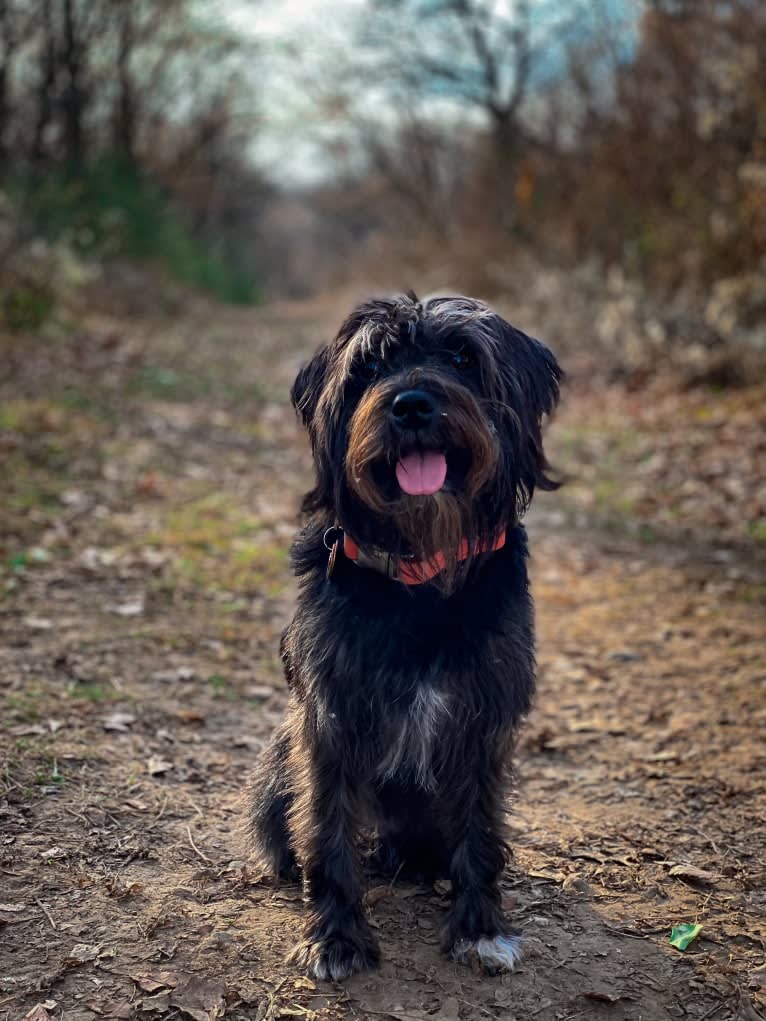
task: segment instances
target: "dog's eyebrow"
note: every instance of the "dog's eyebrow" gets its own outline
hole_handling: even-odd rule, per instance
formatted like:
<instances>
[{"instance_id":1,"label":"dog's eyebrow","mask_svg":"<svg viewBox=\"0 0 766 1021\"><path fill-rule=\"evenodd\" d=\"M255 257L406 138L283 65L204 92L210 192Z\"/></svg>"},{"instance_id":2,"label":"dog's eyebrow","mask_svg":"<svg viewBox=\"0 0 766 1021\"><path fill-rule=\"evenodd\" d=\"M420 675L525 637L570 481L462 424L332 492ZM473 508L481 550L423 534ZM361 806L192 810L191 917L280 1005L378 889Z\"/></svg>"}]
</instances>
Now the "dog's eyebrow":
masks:
<instances>
[{"instance_id":1,"label":"dog's eyebrow","mask_svg":"<svg viewBox=\"0 0 766 1021\"><path fill-rule=\"evenodd\" d=\"M360 326L352 338L349 346L354 350L355 355L357 350L363 354L369 354L373 352L377 343L380 338L380 324L374 320L369 320Z\"/></svg>"},{"instance_id":2,"label":"dog's eyebrow","mask_svg":"<svg viewBox=\"0 0 766 1021\"><path fill-rule=\"evenodd\" d=\"M472 299L454 298L439 298L431 300L425 312L432 320L437 336L443 337L447 332L456 334L465 343L472 343L479 348L492 352L496 351L498 344L497 323L499 319L492 309L485 305Z\"/></svg>"}]
</instances>

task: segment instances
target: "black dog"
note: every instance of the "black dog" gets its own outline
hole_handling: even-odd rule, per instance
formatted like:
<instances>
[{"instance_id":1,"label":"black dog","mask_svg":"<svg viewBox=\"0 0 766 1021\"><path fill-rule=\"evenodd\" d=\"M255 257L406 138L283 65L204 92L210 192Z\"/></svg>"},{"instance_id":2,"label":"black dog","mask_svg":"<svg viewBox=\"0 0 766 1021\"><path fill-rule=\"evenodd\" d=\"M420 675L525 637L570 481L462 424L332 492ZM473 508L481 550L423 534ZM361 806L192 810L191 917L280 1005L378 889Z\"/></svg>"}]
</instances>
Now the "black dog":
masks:
<instances>
[{"instance_id":1,"label":"black dog","mask_svg":"<svg viewBox=\"0 0 766 1021\"><path fill-rule=\"evenodd\" d=\"M252 825L258 848L279 876L302 875L312 914L291 959L317 978L338 980L377 963L379 952L361 903L361 835L372 833L380 866L451 879L452 904L443 932L443 947L456 961L477 962L488 972L511 969L519 955L519 940L502 915L498 882L509 852L502 832L509 761L516 726L529 708L534 685L533 615L526 570L526 536L519 522L536 488L554 489L542 445L540 420L557 403L561 373L553 354L477 300L444 296L420 303L413 294L360 305L298 376L292 391L292 400L311 436L317 483L303 502L310 521L294 542L293 563L302 583L296 616L282 638L282 654L291 695L289 710L255 776L252 791Z\"/></svg>"}]
</instances>

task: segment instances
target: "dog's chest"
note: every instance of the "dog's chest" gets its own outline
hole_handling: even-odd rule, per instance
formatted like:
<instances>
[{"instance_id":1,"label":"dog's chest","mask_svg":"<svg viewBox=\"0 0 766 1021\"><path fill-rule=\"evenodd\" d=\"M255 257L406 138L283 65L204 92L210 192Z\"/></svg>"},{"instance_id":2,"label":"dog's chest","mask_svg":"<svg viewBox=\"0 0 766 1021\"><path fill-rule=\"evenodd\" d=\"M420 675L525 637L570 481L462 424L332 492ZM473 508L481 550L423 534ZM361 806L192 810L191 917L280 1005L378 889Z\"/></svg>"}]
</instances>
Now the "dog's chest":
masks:
<instances>
[{"instance_id":1,"label":"dog's chest","mask_svg":"<svg viewBox=\"0 0 766 1021\"><path fill-rule=\"evenodd\" d=\"M386 732L386 743L383 749L383 757L378 770L379 776L385 780L399 776L414 780L420 786L427 789L434 785L433 761L437 738L450 714L449 698L431 686L419 687L407 711L393 718Z\"/></svg>"}]
</instances>

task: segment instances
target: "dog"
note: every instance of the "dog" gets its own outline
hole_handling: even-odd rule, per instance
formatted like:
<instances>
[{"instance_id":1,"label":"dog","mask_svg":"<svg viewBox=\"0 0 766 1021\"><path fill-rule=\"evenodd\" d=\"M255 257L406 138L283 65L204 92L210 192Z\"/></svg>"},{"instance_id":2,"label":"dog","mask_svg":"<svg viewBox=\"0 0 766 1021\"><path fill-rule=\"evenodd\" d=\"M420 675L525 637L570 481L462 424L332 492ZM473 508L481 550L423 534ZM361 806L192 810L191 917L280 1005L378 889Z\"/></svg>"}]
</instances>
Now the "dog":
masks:
<instances>
[{"instance_id":1,"label":"dog","mask_svg":"<svg viewBox=\"0 0 766 1021\"><path fill-rule=\"evenodd\" d=\"M281 653L291 697L285 718L263 756L251 785L249 820L257 851L279 878L302 878L310 912L302 937L288 959L314 978L340 980L376 965L380 951L363 909L363 841L372 840L373 866L392 874L451 879L451 904L442 933L442 950L453 959L491 973L512 970L520 955L520 937L503 916L499 880L510 853L504 832L511 752L518 725L530 707L535 681L533 610L526 569L527 543L521 520L535 490L557 488L543 449L541 423L558 402L562 373L553 353L476 299L438 296L421 302L411 293L362 303L346 319L333 342L321 348L296 377L290 396L311 440L317 479L302 503L308 522L292 544L292 562L301 585L294 619L282 636Z\"/></svg>"}]
</instances>

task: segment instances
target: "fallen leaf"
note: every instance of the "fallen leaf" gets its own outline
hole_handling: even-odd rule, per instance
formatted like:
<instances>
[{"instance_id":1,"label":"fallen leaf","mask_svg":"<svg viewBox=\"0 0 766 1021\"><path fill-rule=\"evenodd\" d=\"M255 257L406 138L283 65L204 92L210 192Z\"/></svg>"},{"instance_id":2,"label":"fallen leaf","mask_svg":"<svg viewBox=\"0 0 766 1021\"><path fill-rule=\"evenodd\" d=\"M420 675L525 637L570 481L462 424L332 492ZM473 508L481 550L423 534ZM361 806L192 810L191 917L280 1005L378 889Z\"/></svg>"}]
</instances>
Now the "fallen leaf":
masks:
<instances>
[{"instance_id":1,"label":"fallen leaf","mask_svg":"<svg viewBox=\"0 0 766 1021\"><path fill-rule=\"evenodd\" d=\"M116 1021L126 1021L135 1017L135 1005L127 1000L94 999L85 1002L86 1007L96 1013Z\"/></svg>"},{"instance_id":2,"label":"fallen leaf","mask_svg":"<svg viewBox=\"0 0 766 1021\"><path fill-rule=\"evenodd\" d=\"M616 1003L625 998L620 994L614 994L602 991L586 991L581 994L583 997L594 1001L608 1003Z\"/></svg>"},{"instance_id":3,"label":"fallen leaf","mask_svg":"<svg viewBox=\"0 0 766 1021\"><path fill-rule=\"evenodd\" d=\"M701 924L684 923L678 926L673 927L669 941L671 945L684 952L690 944L695 940L703 928Z\"/></svg>"},{"instance_id":4,"label":"fallen leaf","mask_svg":"<svg viewBox=\"0 0 766 1021\"><path fill-rule=\"evenodd\" d=\"M156 671L151 674L151 680L162 683L172 683L180 681L190 681L197 675L193 668L186 666L181 666L176 668L164 670Z\"/></svg>"},{"instance_id":5,"label":"fallen leaf","mask_svg":"<svg viewBox=\"0 0 766 1021\"><path fill-rule=\"evenodd\" d=\"M575 893L588 896L592 895L592 889L585 879L580 876L573 875L566 878L562 885L562 890L569 893Z\"/></svg>"},{"instance_id":6,"label":"fallen leaf","mask_svg":"<svg viewBox=\"0 0 766 1021\"><path fill-rule=\"evenodd\" d=\"M54 622L50 619L47 618L31 617L32 616L24 618L23 622L25 626L33 630L51 630L54 626Z\"/></svg>"},{"instance_id":7,"label":"fallen leaf","mask_svg":"<svg viewBox=\"0 0 766 1021\"><path fill-rule=\"evenodd\" d=\"M709 884L713 884L719 880L720 876L692 865L686 864L678 864L669 869L669 876L676 877L694 882Z\"/></svg>"},{"instance_id":8,"label":"fallen leaf","mask_svg":"<svg viewBox=\"0 0 766 1021\"><path fill-rule=\"evenodd\" d=\"M159 475L156 471L150 470L135 481L135 491L140 495L148 497L158 497L162 495L163 489Z\"/></svg>"},{"instance_id":9,"label":"fallen leaf","mask_svg":"<svg viewBox=\"0 0 766 1021\"><path fill-rule=\"evenodd\" d=\"M147 768L150 775L152 776L164 774L173 768L173 763L162 759L161 758L152 756L147 761Z\"/></svg>"},{"instance_id":10,"label":"fallen leaf","mask_svg":"<svg viewBox=\"0 0 766 1021\"><path fill-rule=\"evenodd\" d=\"M178 983L179 977L177 973L173 971L163 970L156 970L154 971L131 974L129 976L143 992L152 994L175 987Z\"/></svg>"},{"instance_id":11,"label":"fallen leaf","mask_svg":"<svg viewBox=\"0 0 766 1021\"><path fill-rule=\"evenodd\" d=\"M256 699L265 700L271 697L275 693L275 689L273 687L266 685L252 685L247 689L246 693L248 697Z\"/></svg>"},{"instance_id":12,"label":"fallen leaf","mask_svg":"<svg viewBox=\"0 0 766 1021\"><path fill-rule=\"evenodd\" d=\"M80 555L79 562L86 570L96 571L101 567L108 567L115 563L118 558L118 553L115 551L93 547L86 547Z\"/></svg>"},{"instance_id":13,"label":"fallen leaf","mask_svg":"<svg viewBox=\"0 0 766 1021\"><path fill-rule=\"evenodd\" d=\"M233 739L232 745L238 748L242 747L247 748L255 752L260 752L264 746L264 741L251 735L239 735Z\"/></svg>"},{"instance_id":14,"label":"fallen leaf","mask_svg":"<svg viewBox=\"0 0 766 1021\"><path fill-rule=\"evenodd\" d=\"M315 991L317 987L315 981L303 976L301 976L293 980L293 984L296 989L305 989L311 991Z\"/></svg>"},{"instance_id":15,"label":"fallen leaf","mask_svg":"<svg viewBox=\"0 0 766 1021\"><path fill-rule=\"evenodd\" d=\"M16 913L25 910L26 906L25 904L0 903L0 912L11 913Z\"/></svg>"},{"instance_id":16,"label":"fallen leaf","mask_svg":"<svg viewBox=\"0 0 766 1021\"><path fill-rule=\"evenodd\" d=\"M142 1011L147 1012L159 1012L164 1013L169 1010L170 1006L171 992L168 990L145 998L141 1002Z\"/></svg>"},{"instance_id":17,"label":"fallen leaf","mask_svg":"<svg viewBox=\"0 0 766 1021\"><path fill-rule=\"evenodd\" d=\"M206 718L205 714L198 710L194 709L181 709L176 712L176 717L184 723L199 723L203 724L206 722Z\"/></svg>"},{"instance_id":18,"label":"fallen leaf","mask_svg":"<svg viewBox=\"0 0 766 1021\"><path fill-rule=\"evenodd\" d=\"M129 617L140 616L144 611L144 604L143 600L136 600L119 604L114 604L108 607L109 611L114 614L125 617Z\"/></svg>"},{"instance_id":19,"label":"fallen leaf","mask_svg":"<svg viewBox=\"0 0 766 1021\"><path fill-rule=\"evenodd\" d=\"M128 732L131 725L136 722L136 718L133 714L122 711L115 711L102 720L102 726L104 730L111 731Z\"/></svg>"},{"instance_id":20,"label":"fallen leaf","mask_svg":"<svg viewBox=\"0 0 766 1021\"><path fill-rule=\"evenodd\" d=\"M67 963L71 963L80 964L90 962L97 959L100 955L101 949L100 945L83 944L76 944L67 955L65 959Z\"/></svg>"},{"instance_id":21,"label":"fallen leaf","mask_svg":"<svg viewBox=\"0 0 766 1021\"><path fill-rule=\"evenodd\" d=\"M626 650L617 650L609 653L607 658L619 662L640 662L643 658L640 654L633 651L625 649Z\"/></svg>"},{"instance_id":22,"label":"fallen leaf","mask_svg":"<svg viewBox=\"0 0 766 1021\"><path fill-rule=\"evenodd\" d=\"M444 1021L458 1021L459 1017L459 1005L458 1000L454 997L448 997L441 1004L438 1015Z\"/></svg>"},{"instance_id":23,"label":"fallen leaf","mask_svg":"<svg viewBox=\"0 0 766 1021\"><path fill-rule=\"evenodd\" d=\"M389 885L380 885L370 888L366 893L364 899L367 906L372 907L382 900L393 894L393 888Z\"/></svg>"},{"instance_id":24,"label":"fallen leaf","mask_svg":"<svg viewBox=\"0 0 766 1021\"><path fill-rule=\"evenodd\" d=\"M25 1021L52 1021L51 1016L48 1011L42 1003L39 1003L32 1008L28 1013L24 1015Z\"/></svg>"},{"instance_id":25,"label":"fallen leaf","mask_svg":"<svg viewBox=\"0 0 766 1021\"><path fill-rule=\"evenodd\" d=\"M140 551L139 557L141 561L151 567L158 567L166 563L170 559L168 554L160 550L148 547Z\"/></svg>"},{"instance_id":26,"label":"fallen leaf","mask_svg":"<svg viewBox=\"0 0 766 1021\"><path fill-rule=\"evenodd\" d=\"M225 988L222 982L198 978L194 976L183 976L174 990L170 1000L171 1006L178 1008L191 1017L196 1021L213 1021L224 1016L225 1010Z\"/></svg>"},{"instance_id":27,"label":"fallen leaf","mask_svg":"<svg viewBox=\"0 0 766 1021\"><path fill-rule=\"evenodd\" d=\"M40 856L44 859L48 860L53 859L58 859L66 856L66 851L58 846L54 846L40 853Z\"/></svg>"},{"instance_id":28,"label":"fallen leaf","mask_svg":"<svg viewBox=\"0 0 766 1021\"><path fill-rule=\"evenodd\" d=\"M8 733L15 737L20 737L41 735L46 733L45 728L39 724L26 724L20 724L9 728Z\"/></svg>"}]
</instances>

